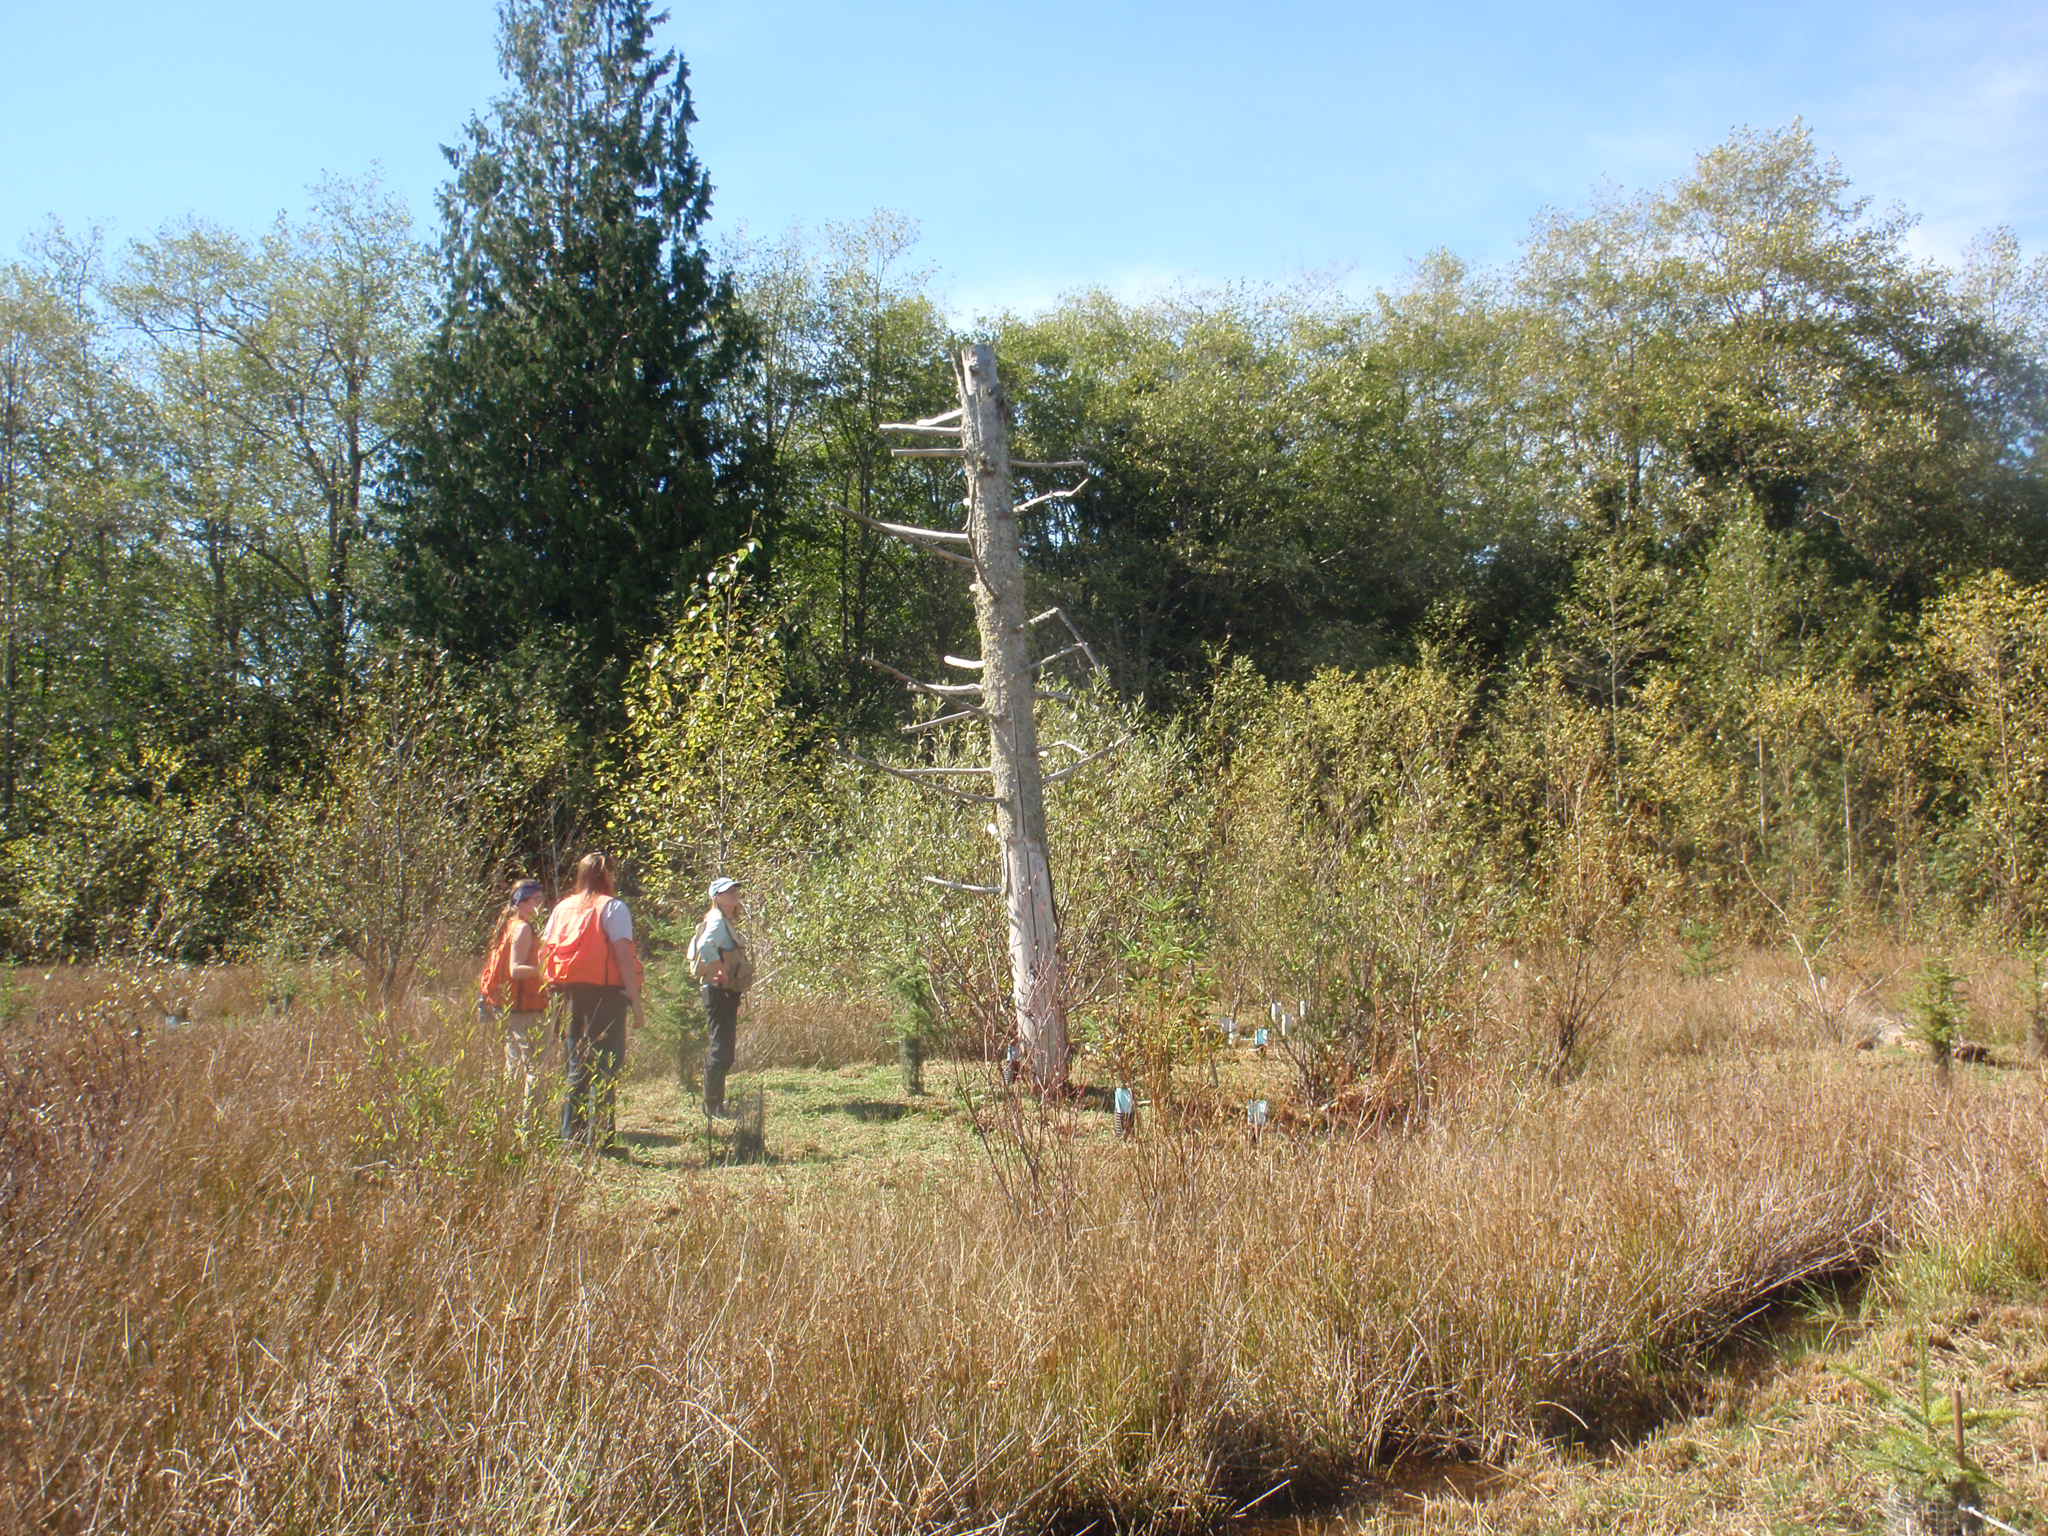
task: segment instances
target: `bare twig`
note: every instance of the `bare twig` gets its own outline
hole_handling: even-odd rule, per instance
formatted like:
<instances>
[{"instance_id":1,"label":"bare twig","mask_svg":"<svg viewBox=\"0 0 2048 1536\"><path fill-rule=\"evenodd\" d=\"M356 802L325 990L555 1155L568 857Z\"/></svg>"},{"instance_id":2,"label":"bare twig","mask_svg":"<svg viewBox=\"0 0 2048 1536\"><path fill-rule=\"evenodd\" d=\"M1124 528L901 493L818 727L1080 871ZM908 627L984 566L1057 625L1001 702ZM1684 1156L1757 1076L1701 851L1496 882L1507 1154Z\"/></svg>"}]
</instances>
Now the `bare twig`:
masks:
<instances>
[{"instance_id":1,"label":"bare twig","mask_svg":"<svg viewBox=\"0 0 2048 1536\"><path fill-rule=\"evenodd\" d=\"M1062 608L1055 606L1036 615L1026 622L1032 627L1056 617L1066 629L1072 642L1068 650L1077 647L1086 656L1091 670L1101 670L1099 660L1070 618Z\"/></svg>"},{"instance_id":2,"label":"bare twig","mask_svg":"<svg viewBox=\"0 0 2048 1536\"><path fill-rule=\"evenodd\" d=\"M1074 498L1092 482L1092 477L1085 477L1073 487L1042 493L1018 505L1014 510L1018 515L1046 503Z\"/></svg>"},{"instance_id":3,"label":"bare twig","mask_svg":"<svg viewBox=\"0 0 2048 1536\"><path fill-rule=\"evenodd\" d=\"M931 719L899 727L902 734L915 734L965 720L986 718L986 712L978 707L970 707Z\"/></svg>"},{"instance_id":4,"label":"bare twig","mask_svg":"<svg viewBox=\"0 0 2048 1536\"><path fill-rule=\"evenodd\" d=\"M1044 782L1048 787L1071 777L1083 768L1117 751L1127 744L1132 738L1128 734L1117 741L1046 776Z\"/></svg>"},{"instance_id":5,"label":"bare twig","mask_svg":"<svg viewBox=\"0 0 2048 1536\"><path fill-rule=\"evenodd\" d=\"M1088 653L1088 648L1084 643L1076 642L1046 656L1034 663L1034 667L1041 670L1047 666L1077 652Z\"/></svg>"},{"instance_id":6,"label":"bare twig","mask_svg":"<svg viewBox=\"0 0 2048 1536\"><path fill-rule=\"evenodd\" d=\"M882 521L840 504L832 503L835 510L877 531L907 540L938 542L964 545L970 542L970 537L965 531L932 529L914 525L899 524Z\"/></svg>"},{"instance_id":7,"label":"bare twig","mask_svg":"<svg viewBox=\"0 0 2048 1536\"><path fill-rule=\"evenodd\" d=\"M927 874L920 877L924 882L946 889L974 894L1001 895L1000 887L951 880L933 875Z\"/></svg>"},{"instance_id":8,"label":"bare twig","mask_svg":"<svg viewBox=\"0 0 2048 1536\"><path fill-rule=\"evenodd\" d=\"M957 423L964 417L964 407L956 407L947 411L908 423L882 423L879 430L933 430L946 427L948 423ZM960 430L956 425L950 430Z\"/></svg>"},{"instance_id":9,"label":"bare twig","mask_svg":"<svg viewBox=\"0 0 2048 1536\"><path fill-rule=\"evenodd\" d=\"M868 665L897 679L912 689L941 697L959 697L979 694L983 691L980 683L950 684L937 684L923 682L871 656L864 659Z\"/></svg>"},{"instance_id":10,"label":"bare twig","mask_svg":"<svg viewBox=\"0 0 2048 1536\"><path fill-rule=\"evenodd\" d=\"M931 782L921 771L900 768L843 750L837 750L835 754L844 760L906 780L927 789L954 799L974 803L996 803L998 798L994 795L957 790L942 784Z\"/></svg>"}]
</instances>

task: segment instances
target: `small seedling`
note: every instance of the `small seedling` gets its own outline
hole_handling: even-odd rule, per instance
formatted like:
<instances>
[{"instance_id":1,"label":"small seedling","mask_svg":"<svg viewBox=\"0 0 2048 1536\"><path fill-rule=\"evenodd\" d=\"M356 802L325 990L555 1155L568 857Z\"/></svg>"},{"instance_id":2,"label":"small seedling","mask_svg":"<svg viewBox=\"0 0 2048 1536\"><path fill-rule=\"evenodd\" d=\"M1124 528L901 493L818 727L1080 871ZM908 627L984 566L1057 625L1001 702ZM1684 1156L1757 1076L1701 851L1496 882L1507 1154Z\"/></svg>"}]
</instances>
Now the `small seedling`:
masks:
<instances>
[{"instance_id":1,"label":"small seedling","mask_svg":"<svg viewBox=\"0 0 2048 1536\"><path fill-rule=\"evenodd\" d=\"M889 971L884 983L897 1008L888 1023L896 1041L905 1095L920 1096L924 1093L923 1070L929 1043L938 1033L942 1023L929 976L921 964L911 960Z\"/></svg>"},{"instance_id":2,"label":"small seedling","mask_svg":"<svg viewBox=\"0 0 2048 1536\"><path fill-rule=\"evenodd\" d=\"M1947 1083L1955 1047L1967 1018L1967 1008L1962 996L1962 978L1953 969L1945 957L1936 956L1926 962L1915 990L1909 1001L1909 1008L1915 1023L1915 1035L1929 1045L1939 1082Z\"/></svg>"},{"instance_id":3,"label":"small seedling","mask_svg":"<svg viewBox=\"0 0 2048 1536\"><path fill-rule=\"evenodd\" d=\"M1682 957L1682 972L1688 979L1709 980L1724 974L1729 966L1722 948L1720 930L1717 924L1697 919L1686 919L1679 925L1678 942Z\"/></svg>"},{"instance_id":4,"label":"small seedling","mask_svg":"<svg viewBox=\"0 0 2048 1536\"><path fill-rule=\"evenodd\" d=\"M1918 1348L1917 1391L1911 1397L1846 1366L1833 1367L1867 1389L1888 1410L1892 1423L1866 1452L1867 1460L1896 1479L1895 1505L1906 1515L1907 1528L1937 1531L1980 1528L1974 1523L1986 1491L1999 1486L1968 1451L1967 1430L2005 1422L2014 1416L2010 1410L1969 1409L1960 1385L1950 1395L1935 1395L1924 1338ZM1964 1512L1969 1510L1971 1523L1964 1525Z\"/></svg>"}]
</instances>

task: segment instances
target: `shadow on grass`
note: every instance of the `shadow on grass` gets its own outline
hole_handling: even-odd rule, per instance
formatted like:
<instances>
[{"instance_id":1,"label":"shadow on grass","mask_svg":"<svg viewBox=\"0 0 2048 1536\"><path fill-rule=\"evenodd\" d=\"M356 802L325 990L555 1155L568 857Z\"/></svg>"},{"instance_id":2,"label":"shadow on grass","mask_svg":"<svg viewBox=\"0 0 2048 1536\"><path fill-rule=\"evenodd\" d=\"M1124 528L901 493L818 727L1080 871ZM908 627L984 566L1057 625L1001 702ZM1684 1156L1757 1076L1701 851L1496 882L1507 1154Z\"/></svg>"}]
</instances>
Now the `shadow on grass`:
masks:
<instances>
[{"instance_id":1,"label":"shadow on grass","mask_svg":"<svg viewBox=\"0 0 2048 1536\"><path fill-rule=\"evenodd\" d=\"M886 1123L901 1120L912 1112L910 1106L896 1102L872 1100L854 1100L828 1106L828 1112L843 1113L856 1120L865 1123Z\"/></svg>"},{"instance_id":2,"label":"shadow on grass","mask_svg":"<svg viewBox=\"0 0 2048 1536\"><path fill-rule=\"evenodd\" d=\"M763 1146L731 1141L722 1141L712 1137L707 1151L705 1167L710 1168L725 1168L745 1166L779 1166L787 1160Z\"/></svg>"},{"instance_id":3,"label":"shadow on grass","mask_svg":"<svg viewBox=\"0 0 2048 1536\"><path fill-rule=\"evenodd\" d=\"M620 1131L615 1138L615 1143L634 1150L648 1150L674 1148L682 1145L682 1138L668 1133L648 1131Z\"/></svg>"}]
</instances>

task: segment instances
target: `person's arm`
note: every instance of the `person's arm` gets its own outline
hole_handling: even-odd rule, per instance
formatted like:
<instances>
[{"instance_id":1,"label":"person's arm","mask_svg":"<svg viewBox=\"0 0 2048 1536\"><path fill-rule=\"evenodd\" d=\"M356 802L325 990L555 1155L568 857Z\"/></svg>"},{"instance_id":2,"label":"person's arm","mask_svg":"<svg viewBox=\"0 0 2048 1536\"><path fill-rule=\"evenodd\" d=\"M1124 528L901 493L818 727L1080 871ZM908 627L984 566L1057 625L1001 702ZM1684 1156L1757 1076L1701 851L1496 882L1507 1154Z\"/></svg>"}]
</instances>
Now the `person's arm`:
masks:
<instances>
[{"instance_id":1,"label":"person's arm","mask_svg":"<svg viewBox=\"0 0 2048 1536\"><path fill-rule=\"evenodd\" d=\"M622 978L622 985L629 1000L637 1006L639 1002L643 977L635 942L631 939L608 939L613 960Z\"/></svg>"},{"instance_id":2,"label":"person's arm","mask_svg":"<svg viewBox=\"0 0 2048 1536\"><path fill-rule=\"evenodd\" d=\"M642 1004L642 987L644 979L635 943L632 939L608 938L611 955L622 979L622 984L631 1012L631 1022L637 1027L644 1027L644 1014Z\"/></svg>"},{"instance_id":3,"label":"person's arm","mask_svg":"<svg viewBox=\"0 0 2048 1536\"><path fill-rule=\"evenodd\" d=\"M537 981L542 980L538 959L538 938L531 923L521 922L513 937L509 968L510 974L516 978Z\"/></svg>"},{"instance_id":4,"label":"person's arm","mask_svg":"<svg viewBox=\"0 0 2048 1536\"><path fill-rule=\"evenodd\" d=\"M723 989L727 987L729 977L727 967L732 951L732 935L730 927L722 919L709 935L709 941L716 946L716 958L708 973L707 979L711 985Z\"/></svg>"}]
</instances>

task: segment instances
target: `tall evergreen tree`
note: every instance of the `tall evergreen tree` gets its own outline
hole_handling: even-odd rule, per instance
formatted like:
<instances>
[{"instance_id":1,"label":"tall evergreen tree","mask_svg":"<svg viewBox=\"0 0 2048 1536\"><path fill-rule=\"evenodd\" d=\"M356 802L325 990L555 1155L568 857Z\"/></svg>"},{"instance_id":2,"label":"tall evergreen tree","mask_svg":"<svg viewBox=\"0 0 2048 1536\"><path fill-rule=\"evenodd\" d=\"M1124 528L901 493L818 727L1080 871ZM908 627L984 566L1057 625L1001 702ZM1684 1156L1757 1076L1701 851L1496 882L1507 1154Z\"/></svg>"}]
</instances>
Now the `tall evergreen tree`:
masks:
<instances>
[{"instance_id":1,"label":"tall evergreen tree","mask_svg":"<svg viewBox=\"0 0 2048 1536\"><path fill-rule=\"evenodd\" d=\"M712 189L688 142L693 113L686 66L674 51L655 54L649 0L504 0L500 12L500 64L512 87L447 155L454 174L442 193L444 289L438 327L422 364L423 418L402 462L393 543L401 618L461 655L478 656L541 634L571 635L582 647L577 694L587 720L609 713L627 660L662 620L663 600L737 536L712 399L743 353L727 279L715 272L700 239Z\"/></svg>"}]
</instances>

